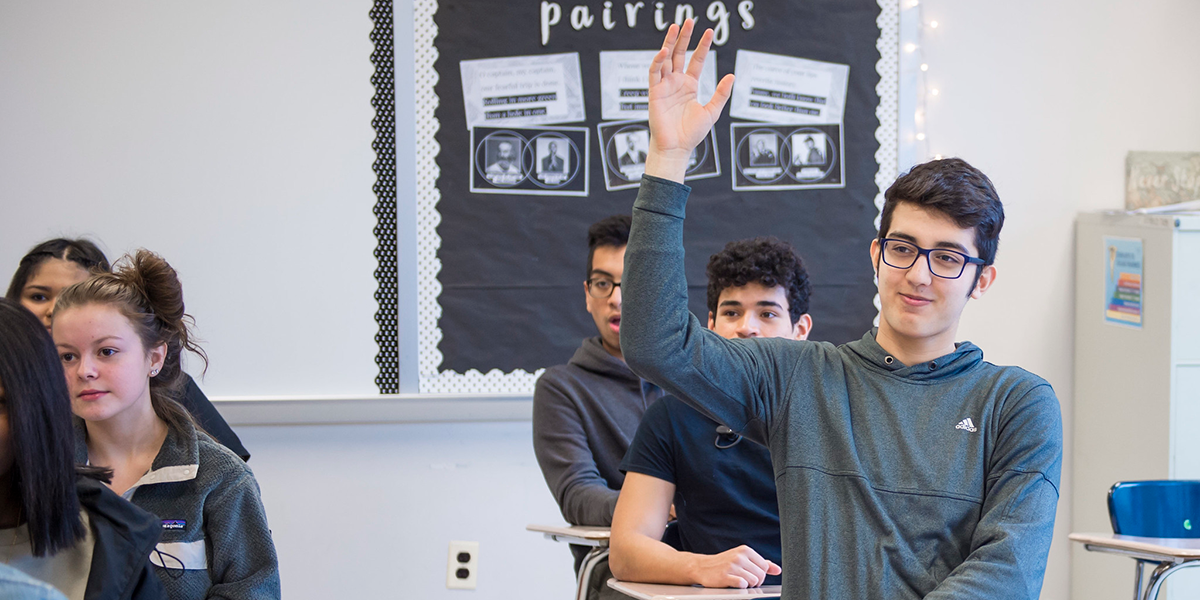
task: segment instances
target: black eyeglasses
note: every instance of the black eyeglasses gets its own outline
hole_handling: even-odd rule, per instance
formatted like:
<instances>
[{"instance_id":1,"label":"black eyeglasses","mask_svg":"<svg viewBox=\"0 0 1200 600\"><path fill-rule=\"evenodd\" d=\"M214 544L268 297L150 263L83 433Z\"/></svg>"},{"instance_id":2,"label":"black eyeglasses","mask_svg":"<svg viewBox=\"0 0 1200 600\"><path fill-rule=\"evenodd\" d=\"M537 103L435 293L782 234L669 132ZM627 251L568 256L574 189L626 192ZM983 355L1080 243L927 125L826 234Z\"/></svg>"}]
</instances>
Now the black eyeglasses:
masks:
<instances>
[{"instance_id":1,"label":"black eyeglasses","mask_svg":"<svg viewBox=\"0 0 1200 600\"><path fill-rule=\"evenodd\" d=\"M589 295L597 299L606 299L610 297L615 289L621 286L621 282L614 282L605 278L592 278L587 281Z\"/></svg>"},{"instance_id":2,"label":"black eyeglasses","mask_svg":"<svg viewBox=\"0 0 1200 600\"><path fill-rule=\"evenodd\" d=\"M903 270L910 269L923 254L926 258L930 273L940 278L949 279L956 279L960 277L968 264L985 265L985 261L979 258L969 256L961 252L948 249L925 249L905 240L886 238L881 240L881 253L883 262L891 267Z\"/></svg>"},{"instance_id":3,"label":"black eyeglasses","mask_svg":"<svg viewBox=\"0 0 1200 600\"><path fill-rule=\"evenodd\" d=\"M717 437L714 443L718 449L727 449L736 445L742 440L742 436L734 432L727 426L721 425L716 429Z\"/></svg>"}]
</instances>

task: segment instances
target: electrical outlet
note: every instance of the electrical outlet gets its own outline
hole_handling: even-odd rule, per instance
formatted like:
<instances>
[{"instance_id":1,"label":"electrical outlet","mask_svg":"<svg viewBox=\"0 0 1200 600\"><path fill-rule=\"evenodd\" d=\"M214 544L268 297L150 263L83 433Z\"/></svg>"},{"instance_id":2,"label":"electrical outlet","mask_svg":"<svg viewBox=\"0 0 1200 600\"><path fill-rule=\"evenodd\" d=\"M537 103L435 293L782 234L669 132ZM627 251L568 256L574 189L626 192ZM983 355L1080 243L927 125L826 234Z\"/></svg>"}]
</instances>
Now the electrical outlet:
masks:
<instances>
[{"instance_id":1,"label":"electrical outlet","mask_svg":"<svg viewBox=\"0 0 1200 600\"><path fill-rule=\"evenodd\" d=\"M451 541L449 547L447 570L447 589L475 589L477 580L479 542Z\"/></svg>"}]
</instances>

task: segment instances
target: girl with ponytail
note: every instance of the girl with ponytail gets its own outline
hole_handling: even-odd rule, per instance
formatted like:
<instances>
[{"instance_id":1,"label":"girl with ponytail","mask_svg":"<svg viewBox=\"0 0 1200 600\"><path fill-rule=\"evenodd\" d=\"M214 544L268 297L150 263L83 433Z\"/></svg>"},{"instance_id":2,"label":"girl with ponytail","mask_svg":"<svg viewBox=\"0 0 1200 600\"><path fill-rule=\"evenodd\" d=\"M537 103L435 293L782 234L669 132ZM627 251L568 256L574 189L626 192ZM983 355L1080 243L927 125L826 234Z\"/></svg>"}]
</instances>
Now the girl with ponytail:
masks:
<instances>
[{"instance_id":1,"label":"girl with ponytail","mask_svg":"<svg viewBox=\"0 0 1200 600\"><path fill-rule=\"evenodd\" d=\"M83 420L77 427L77 461L113 470L111 489L162 520L162 538L151 558L171 600L198 600L212 596L234 599L280 597L277 559L255 478L243 460L196 427L189 413L178 403L186 377L181 364L184 349L208 360L190 334L191 319L185 312L181 286L174 269L156 254L141 250L117 262L113 273L99 273L62 291L52 319L52 332L66 376L73 412Z\"/></svg>"}]
</instances>

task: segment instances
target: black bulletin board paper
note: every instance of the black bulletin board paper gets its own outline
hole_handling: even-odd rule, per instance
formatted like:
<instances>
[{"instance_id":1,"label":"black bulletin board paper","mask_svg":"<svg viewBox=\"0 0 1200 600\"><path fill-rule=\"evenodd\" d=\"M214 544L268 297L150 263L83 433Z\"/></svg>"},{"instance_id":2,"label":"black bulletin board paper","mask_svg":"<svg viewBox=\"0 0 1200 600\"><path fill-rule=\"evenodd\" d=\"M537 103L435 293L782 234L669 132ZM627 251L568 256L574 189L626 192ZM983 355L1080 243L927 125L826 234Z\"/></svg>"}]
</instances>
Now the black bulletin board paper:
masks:
<instances>
[{"instance_id":1,"label":"black bulletin board paper","mask_svg":"<svg viewBox=\"0 0 1200 600\"><path fill-rule=\"evenodd\" d=\"M654 50L661 46L664 33L655 27L655 3L645 3L633 28L627 26L625 2L612 1L613 30L603 28L604 1L559 2L561 17L542 44L542 0L439 0L434 19L437 29L437 141L439 237L441 361L439 371L529 371L566 362L583 339L597 333L583 306L588 225L611 214L630 213L637 189L606 191L596 126L601 122L599 52L603 50ZM770 234L792 243L806 262L814 285L810 309L815 324L811 338L841 343L860 337L873 324L875 288L867 248L875 235L877 140L879 6L875 0L831 0L739 3L749 6L754 28L746 30L736 2L693 2L699 28L714 26L707 15L720 13L712 5L722 5L728 14L728 41L716 48L719 77L732 72L737 48L850 65L842 134L845 188L733 192L729 176L693 180L685 227L686 267L692 312L705 319L705 266L709 257L731 240ZM586 122L562 123L591 130L589 195L583 197L472 194L468 174L472 152L465 116L459 62L464 60L578 52L585 98ZM721 171L730 167L730 116L727 108L716 127ZM593 25L577 30L570 24L578 6L587 7ZM677 4L664 3L664 20L673 21Z\"/></svg>"}]
</instances>

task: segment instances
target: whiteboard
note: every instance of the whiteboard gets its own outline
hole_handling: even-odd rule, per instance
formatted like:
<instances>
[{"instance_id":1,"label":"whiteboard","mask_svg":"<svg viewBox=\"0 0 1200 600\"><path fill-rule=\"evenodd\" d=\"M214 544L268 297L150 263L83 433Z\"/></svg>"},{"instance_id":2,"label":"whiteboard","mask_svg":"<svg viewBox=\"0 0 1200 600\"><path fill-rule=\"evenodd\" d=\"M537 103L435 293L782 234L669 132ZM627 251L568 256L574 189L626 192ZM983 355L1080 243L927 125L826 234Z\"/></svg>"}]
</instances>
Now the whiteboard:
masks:
<instances>
[{"instance_id":1,"label":"whiteboard","mask_svg":"<svg viewBox=\"0 0 1200 600\"><path fill-rule=\"evenodd\" d=\"M180 272L187 304L212 363L200 386L211 396L321 395L376 395L374 214L371 85L370 1L266 0L249 4L225 0L195 3L65 1L50 3L0 3L0 268L5 286L20 257L35 243L54 236L87 236L98 241L111 258L141 246L159 252ZM190 360L188 369L197 373L199 360ZM411 202L411 193L401 190L402 202Z\"/></svg>"}]
</instances>

